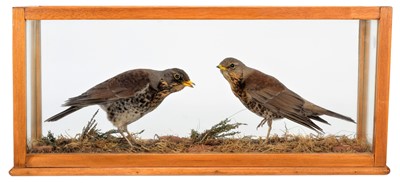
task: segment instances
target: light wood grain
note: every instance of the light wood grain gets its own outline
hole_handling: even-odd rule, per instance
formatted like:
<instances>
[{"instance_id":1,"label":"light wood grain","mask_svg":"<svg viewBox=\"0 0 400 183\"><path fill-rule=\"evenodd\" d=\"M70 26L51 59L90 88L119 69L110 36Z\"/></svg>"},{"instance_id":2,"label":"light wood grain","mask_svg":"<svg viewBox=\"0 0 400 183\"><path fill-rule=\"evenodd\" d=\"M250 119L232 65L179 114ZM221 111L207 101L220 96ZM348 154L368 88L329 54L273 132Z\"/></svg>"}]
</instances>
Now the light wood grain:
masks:
<instances>
[{"instance_id":1,"label":"light wood grain","mask_svg":"<svg viewBox=\"0 0 400 183\"><path fill-rule=\"evenodd\" d=\"M130 167L134 166L149 167L171 167L190 166L194 167L205 166L232 167L238 166L242 167L263 166L285 167L290 166L317 167L315 166L373 166L374 159L372 154L343 154L334 153L330 154L28 154L26 165L28 167Z\"/></svg>"},{"instance_id":2,"label":"light wood grain","mask_svg":"<svg viewBox=\"0 0 400 183\"><path fill-rule=\"evenodd\" d=\"M14 130L14 167L22 167L25 165L26 149L26 118L27 120L26 111L26 46L26 25L24 17L24 8L13 8L13 96L14 104L13 108L14 112L14 122L13 126Z\"/></svg>"},{"instance_id":3,"label":"light wood grain","mask_svg":"<svg viewBox=\"0 0 400 183\"><path fill-rule=\"evenodd\" d=\"M375 162L375 166L386 166L387 144L388 118L389 96L390 74L391 36L392 30L391 26L392 22L392 7L381 7L381 15L379 21L378 34L377 57L376 82L375 105L375 115L374 144Z\"/></svg>"},{"instance_id":4,"label":"light wood grain","mask_svg":"<svg viewBox=\"0 0 400 183\"><path fill-rule=\"evenodd\" d=\"M14 168L10 171L10 175L105 175L160 174L164 175L181 174L319 174L388 174L389 170L386 165L387 129L388 98L390 62L391 17L392 11L390 7L27 7L27 8L13 8L13 56L14 88ZM379 19L377 78L375 104L375 121L373 153L359 154L340 154L336 153L328 154L26 154L26 120L27 116L26 105L26 30L25 20L68 20L71 19L75 20L86 19L177 19L200 20L212 19L231 20L286 19L375 19Z\"/></svg>"},{"instance_id":5,"label":"light wood grain","mask_svg":"<svg viewBox=\"0 0 400 183\"><path fill-rule=\"evenodd\" d=\"M28 7L26 10L26 19L31 20L53 20L76 19L235 19L233 20L242 19L379 19L379 7Z\"/></svg>"},{"instance_id":6,"label":"light wood grain","mask_svg":"<svg viewBox=\"0 0 400 183\"><path fill-rule=\"evenodd\" d=\"M160 167L154 168L144 167L136 168L138 167L124 168L15 168L10 171L10 175L200 175L263 175L267 174L272 175L293 175L297 174L304 175L302 174L324 175L328 174L332 175L339 174L388 174L390 171L388 167L384 166L385 167L337 167L333 168L327 167L195 167Z\"/></svg>"}]
</instances>

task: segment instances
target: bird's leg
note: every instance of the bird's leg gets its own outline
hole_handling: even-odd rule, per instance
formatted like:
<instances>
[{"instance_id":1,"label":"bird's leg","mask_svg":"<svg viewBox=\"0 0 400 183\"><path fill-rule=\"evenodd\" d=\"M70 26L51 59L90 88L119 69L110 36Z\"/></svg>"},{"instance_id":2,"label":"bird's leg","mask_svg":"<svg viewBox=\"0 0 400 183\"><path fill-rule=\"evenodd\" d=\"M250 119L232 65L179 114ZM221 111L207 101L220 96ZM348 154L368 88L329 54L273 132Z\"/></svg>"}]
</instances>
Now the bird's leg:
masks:
<instances>
[{"instance_id":1,"label":"bird's leg","mask_svg":"<svg viewBox=\"0 0 400 183\"><path fill-rule=\"evenodd\" d=\"M267 121L268 127L268 129L266 139L266 143L268 143L270 132L272 128L272 119L270 118L266 119L268 118L264 118L257 127L257 130L260 126L261 128Z\"/></svg>"},{"instance_id":2,"label":"bird's leg","mask_svg":"<svg viewBox=\"0 0 400 183\"><path fill-rule=\"evenodd\" d=\"M126 126L121 129L119 127L118 129L120 133L128 142L131 147L134 148L139 149L137 150L144 149L145 151L149 151L149 149L140 144L136 142L131 133L128 132L130 131L128 131ZM126 132L127 134L127 136L124 135L123 132Z\"/></svg>"},{"instance_id":3,"label":"bird's leg","mask_svg":"<svg viewBox=\"0 0 400 183\"><path fill-rule=\"evenodd\" d=\"M265 117L259 124L256 129L257 129L263 126L267 120Z\"/></svg>"},{"instance_id":4,"label":"bird's leg","mask_svg":"<svg viewBox=\"0 0 400 183\"><path fill-rule=\"evenodd\" d=\"M129 137L127 137L123 134L124 130L120 128L118 128L119 133L124 137L131 147L134 147L132 143L128 138ZM129 131L128 134L129 136Z\"/></svg>"},{"instance_id":5,"label":"bird's leg","mask_svg":"<svg viewBox=\"0 0 400 183\"><path fill-rule=\"evenodd\" d=\"M138 144L135 142L135 139L132 135L127 129L125 126L125 131L127 134L129 140L130 138L130 141L136 143L134 144Z\"/></svg>"},{"instance_id":6,"label":"bird's leg","mask_svg":"<svg viewBox=\"0 0 400 183\"><path fill-rule=\"evenodd\" d=\"M266 138L265 144L266 143L267 145L268 141L268 140L271 128L272 120L273 119L270 119L264 118L259 124L257 127L257 129L261 127L267 122L268 122L268 127L269 125L268 132Z\"/></svg>"},{"instance_id":7,"label":"bird's leg","mask_svg":"<svg viewBox=\"0 0 400 183\"><path fill-rule=\"evenodd\" d=\"M268 123L268 129L266 139L266 143L268 143L270 132L272 128L272 119L268 119L267 122L268 120L267 125Z\"/></svg>"}]
</instances>

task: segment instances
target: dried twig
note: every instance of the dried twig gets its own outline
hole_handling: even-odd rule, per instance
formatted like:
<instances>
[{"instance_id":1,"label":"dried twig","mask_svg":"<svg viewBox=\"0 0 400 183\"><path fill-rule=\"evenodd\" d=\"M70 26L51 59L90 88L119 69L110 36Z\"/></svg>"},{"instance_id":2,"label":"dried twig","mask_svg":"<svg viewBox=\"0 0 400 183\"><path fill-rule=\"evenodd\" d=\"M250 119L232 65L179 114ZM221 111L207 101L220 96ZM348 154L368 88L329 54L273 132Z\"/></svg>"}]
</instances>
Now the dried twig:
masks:
<instances>
[{"instance_id":1,"label":"dried twig","mask_svg":"<svg viewBox=\"0 0 400 183\"><path fill-rule=\"evenodd\" d=\"M230 131L237 128L242 125L247 125L244 123L239 123L229 124L230 120L226 119L211 127L211 129L206 130L202 133L197 132L196 130L192 129L191 132L190 138L192 139L193 143L197 143L200 144L206 142L207 140L221 138L229 136L233 136L240 133L239 131Z\"/></svg>"},{"instance_id":2,"label":"dried twig","mask_svg":"<svg viewBox=\"0 0 400 183\"><path fill-rule=\"evenodd\" d=\"M93 115L92 117L85 127L82 130L79 140L83 140L83 139L92 137L96 134L99 134L100 130L96 129L97 125L96 120L94 119L97 114L99 110L99 108Z\"/></svg>"}]
</instances>

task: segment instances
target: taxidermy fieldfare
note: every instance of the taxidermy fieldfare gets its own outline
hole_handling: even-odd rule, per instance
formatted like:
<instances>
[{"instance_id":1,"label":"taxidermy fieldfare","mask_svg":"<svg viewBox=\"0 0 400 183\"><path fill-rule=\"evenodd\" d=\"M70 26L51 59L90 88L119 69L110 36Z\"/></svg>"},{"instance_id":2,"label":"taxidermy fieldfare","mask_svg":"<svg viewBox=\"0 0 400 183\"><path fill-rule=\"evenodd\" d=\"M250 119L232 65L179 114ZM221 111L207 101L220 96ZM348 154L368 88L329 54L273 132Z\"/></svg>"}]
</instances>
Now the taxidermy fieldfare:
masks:
<instances>
[{"instance_id":1,"label":"taxidermy fieldfare","mask_svg":"<svg viewBox=\"0 0 400 183\"><path fill-rule=\"evenodd\" d=\"M132 142L127 138L129 137L133 139L127 129L127 125L131 124L159 106L162 101L170 94L181 90L186 86L193 87L194 83L190 80L188 75L182 70L177 68L167 69L168 70L159 71L147 69L137 69L124 72L101 83L93 87L77 97L69 98L62 106L68 106L69 108L47 119L46 122L56 121L84 107L92 105L99 105L107 114L108 120L117 128L119 132L133 148ZM128 136L125 136L123 132L127 132Z\"/></svg>"},{"instance_id":2,"label":"taxidermy fieldfare","mask_svg":"<svg viewBox=\"0 0 400 183\"><path fill-rule=\"evenodd\" d=\"M311 119L327 124L330 124L326 121L318 116L322 115L326 115L352 122L355 122L350 118L345 116L323 108L308 101L289 89L278 80L271 76L263 73L255 69L248 67L238 60L234 58L226 58L217 66L226 80L228 81L235 96L238 97L245 107L254 113L263 118L257 128L262 127L267 122L268 126L268 130L266 139L267 141L270 133L273 120L277 119L286 118L292 121L309 128L319 133L323 133L322 129L314 123Z\"/></svg>"}]
</instances>

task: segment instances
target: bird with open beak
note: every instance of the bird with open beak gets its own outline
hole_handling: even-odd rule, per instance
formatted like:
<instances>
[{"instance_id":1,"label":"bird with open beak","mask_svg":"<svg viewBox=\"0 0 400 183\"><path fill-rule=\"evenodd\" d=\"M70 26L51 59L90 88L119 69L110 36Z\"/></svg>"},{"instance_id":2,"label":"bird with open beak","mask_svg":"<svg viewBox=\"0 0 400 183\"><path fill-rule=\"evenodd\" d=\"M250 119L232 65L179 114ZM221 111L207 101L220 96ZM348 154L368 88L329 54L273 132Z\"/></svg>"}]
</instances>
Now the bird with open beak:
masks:
<instances>
[{"instance_id":1,"label":"bird with open beak","mask_svg":"<svg viewBox=\"0 0 400 183\"><path fill-rule=\"evenodd\" d=\"M175 68L160 71L148 69L136 69L127 71L117 75L95 86L78 96L69 99L62 105L70 107L44 121L49 122L56 121L82 108L92 105L99 105L107 114L108 119L118 130L122 136L126 139L130 146L135 147L132 143L133 139L127 128L128 125L136 121L159 106L164 99L169 95L173 93L181 90L185 87L193 87L194 83L189 78L188 74L181 69ZM126 131L127 136L123 135Z\"/></svg>"}]
</instances>

